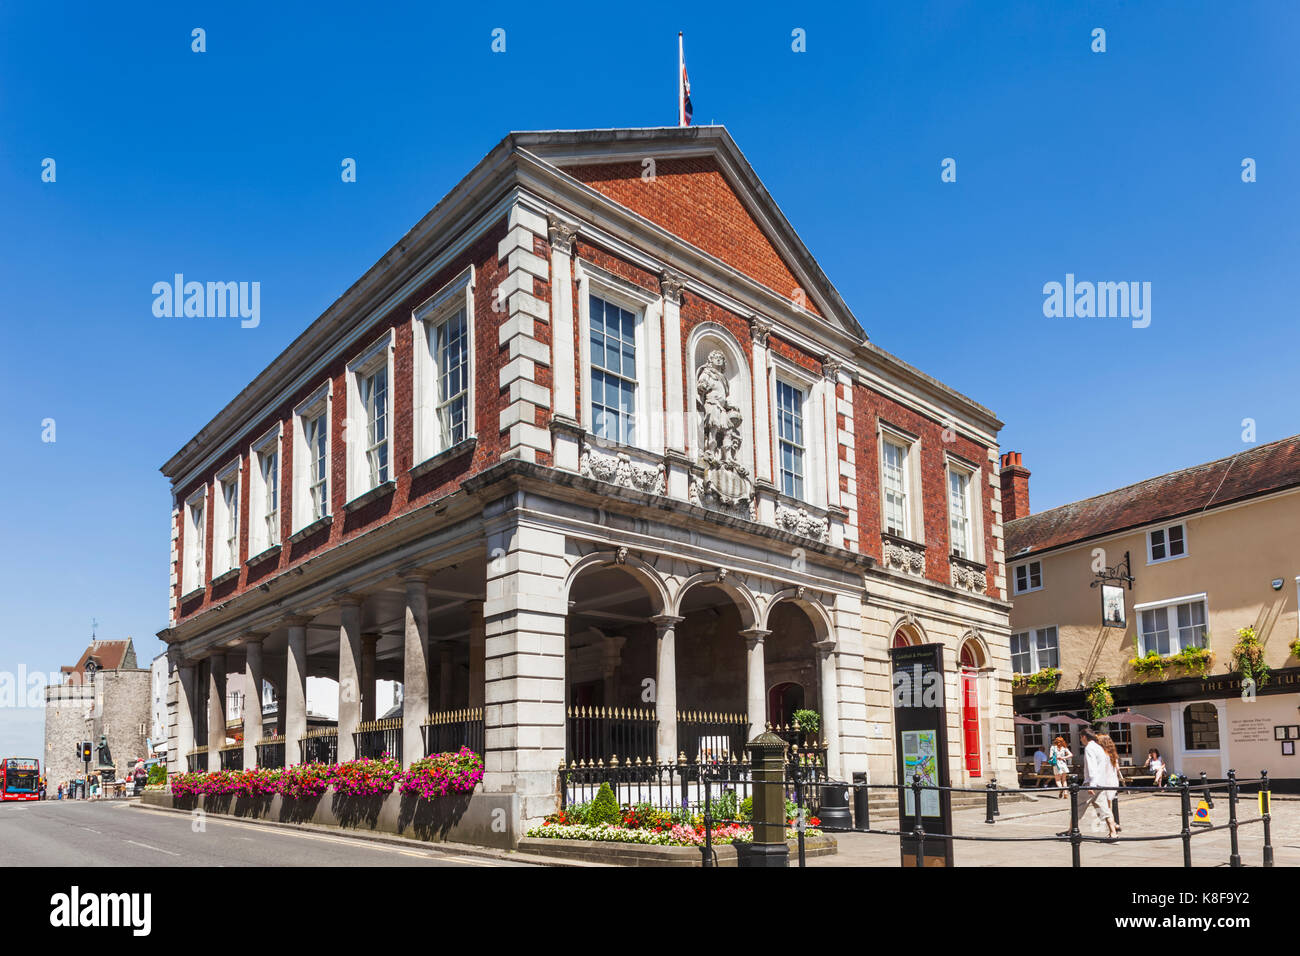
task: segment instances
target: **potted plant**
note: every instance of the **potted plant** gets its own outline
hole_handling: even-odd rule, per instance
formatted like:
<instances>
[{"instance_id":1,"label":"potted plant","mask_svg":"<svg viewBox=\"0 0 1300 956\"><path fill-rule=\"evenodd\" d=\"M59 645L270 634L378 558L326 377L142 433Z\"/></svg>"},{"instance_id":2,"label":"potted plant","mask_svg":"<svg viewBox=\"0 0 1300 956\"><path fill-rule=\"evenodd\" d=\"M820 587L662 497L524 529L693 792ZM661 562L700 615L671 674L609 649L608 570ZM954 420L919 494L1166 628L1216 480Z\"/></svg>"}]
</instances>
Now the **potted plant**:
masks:
<instances>
[{"instance_id":1,"label":"potted plant","mask_svg":"<svg viewBox=\"0 0 1300 956\"><path fill-rule=\"evenodd\" d=\"M804 736L806 743L817 739L820 729L820 715L816 711L809 709L797 709L792 715L792 719Z\"/></svg>"},{"instance_id":2,"label":"potted plant","mask_svg":"<svg viewBox=\"0 0 1300 956\"><path fill-rule=\"evenodd\" d=\"M1231 650L1232 669L1242 675L1243 680L1252 680L1257 687L1269 682L1271 670L1264 660L1264 648L1257 636L1254 626L1247 626L1237 630L1239 640Z\"/></svg>"}]
</instances>

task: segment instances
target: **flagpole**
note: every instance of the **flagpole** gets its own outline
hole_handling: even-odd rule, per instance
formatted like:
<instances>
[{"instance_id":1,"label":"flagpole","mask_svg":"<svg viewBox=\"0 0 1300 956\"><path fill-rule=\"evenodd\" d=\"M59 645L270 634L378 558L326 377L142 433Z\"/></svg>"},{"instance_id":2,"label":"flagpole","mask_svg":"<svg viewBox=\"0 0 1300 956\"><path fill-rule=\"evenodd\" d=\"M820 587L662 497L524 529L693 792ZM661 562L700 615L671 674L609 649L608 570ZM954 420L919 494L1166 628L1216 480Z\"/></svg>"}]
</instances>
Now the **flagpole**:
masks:
<instances>
[{"instance_id":1,"label":"flagpole","mask_svg":"<svg viewBox=\"0 0 1300 956\"><path fill-rule=\"evenodd\" d=\"M684 100L685 93L684 88L684 59L683 34L679 30L679 61L677 73L678 104L679 108L678 115L678 126L681 127L685 125L685 120L684 111L685 107Z\"/></svg>"}]
</instances>

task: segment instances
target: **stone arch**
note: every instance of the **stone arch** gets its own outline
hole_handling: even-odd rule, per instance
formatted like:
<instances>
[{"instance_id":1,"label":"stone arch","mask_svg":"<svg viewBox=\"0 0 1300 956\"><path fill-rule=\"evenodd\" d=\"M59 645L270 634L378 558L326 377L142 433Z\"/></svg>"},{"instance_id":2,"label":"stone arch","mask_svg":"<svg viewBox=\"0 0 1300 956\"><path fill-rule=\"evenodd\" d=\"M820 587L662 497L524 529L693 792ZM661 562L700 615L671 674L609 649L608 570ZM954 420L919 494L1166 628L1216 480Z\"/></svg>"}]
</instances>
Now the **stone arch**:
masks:
<instances>
[{"instance_id":1,"label":"stone arch","mask_svg":"<svg viewBox=\"0 0 1300 956\"><path fill-rule=\"evenodd\" d=\"M890 627L887 638L889 647L900 646L896 643L900 636L905 637L909 646L930 643L924 628L920 621L912 614L908 613L897 618Z\"/></svg>"},{"instance_id":2,"label":"stone arch","mask_svg":"<svg viewBox=\"0 0 1300 956\"><path fill-rule=\"evenodd\" d=\"M753 412L753 388L748 356L733 334L719 323L708 321L696 325L688 337L686 350L688 389L688 453L698 461L701 444L701 418L695 398L695 381L699 370L713 349L720 349L727 359L727 376L730 387L729 399L737 405L743 417L742 435L743 442L739 459L752 475L754 471L755 453L754 443L755 427Z\"/></svg>"},{"instance_id":3,"label":"stone arch","mask_svg":"<svg viewBox=\"0 0 1300 956\"><path fill-rule=\"evenodd\" d=\"M622 570L646 587L655 615L665 614L672 605L667 587L659 573L653 566L642 560L626 553L626 548L615 551L596 552L585 556L572 565L565 582L564 593L566 598L571 594L574 582L585 572L597 568L604 568Z\"/></svg>"},{"instance_id":4,"label":"stone arch","mask_svg":"<svg viewBox=\"0 0 1300 956\"><path fill-rule=\"evenodd\" d=\"M973 667L977 669L983 669L990 666L990 659L989 650L981 633L977 630L971 629L962 635L958 648L958 667Z\"/></svg>"},{"instance_id":5,"label":"stone arch","mask_svg":"<svg viewBox=\"0 0 1300 956\"><path fill-rule=\"evenodd\" d=\"M828 611L822 603L807 596L805 589L801 587L790 587L777 592L771 596L763 610L760 627L768 630L772 611L777 604L785 603L797 606L807 615L812 625L817 641L837 641L835 629Z\"/></svg>"},{"instance_id":6,"label":"stone arch","mask_svg":"<svg viewBox=\"0 0 1300 956\"><path fill-rule=\"evenodd\" d=\"M697 573L686 579L679 587L671 603L671 615L681 616L684 598L689 591L698 586L715 587L727 593L735 603L740 614L743 630L759 627L758 622L763 619L755 597L747 587L722 569L714 571Z\"/></svg>"}]
</instances>

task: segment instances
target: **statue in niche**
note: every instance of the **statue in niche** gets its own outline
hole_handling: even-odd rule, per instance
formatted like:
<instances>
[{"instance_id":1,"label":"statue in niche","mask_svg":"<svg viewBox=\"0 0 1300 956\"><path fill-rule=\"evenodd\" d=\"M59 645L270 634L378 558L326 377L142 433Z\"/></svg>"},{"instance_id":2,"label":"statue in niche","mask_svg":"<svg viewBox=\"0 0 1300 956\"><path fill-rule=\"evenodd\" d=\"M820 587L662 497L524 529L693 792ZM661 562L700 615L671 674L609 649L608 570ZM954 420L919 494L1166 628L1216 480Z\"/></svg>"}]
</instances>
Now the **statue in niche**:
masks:
<instances>
[{"instance_id":1,"label":"statue in niche","mask_svg":"<svg viewBox=\"0 0 1300 956\"><path fill-rule=\"evenodd\" d=\"M752 484L747 470L739 462L743 444L742 426L744 421L740 407L730 399L730 383L726 373L727 359L723 350L715 349L709 353L705 364L697 370L697 407L700 412L703 432L700 459L705 469L704 491L730 506L746 505L752 497Z\"/></svg>"}]
</instances>

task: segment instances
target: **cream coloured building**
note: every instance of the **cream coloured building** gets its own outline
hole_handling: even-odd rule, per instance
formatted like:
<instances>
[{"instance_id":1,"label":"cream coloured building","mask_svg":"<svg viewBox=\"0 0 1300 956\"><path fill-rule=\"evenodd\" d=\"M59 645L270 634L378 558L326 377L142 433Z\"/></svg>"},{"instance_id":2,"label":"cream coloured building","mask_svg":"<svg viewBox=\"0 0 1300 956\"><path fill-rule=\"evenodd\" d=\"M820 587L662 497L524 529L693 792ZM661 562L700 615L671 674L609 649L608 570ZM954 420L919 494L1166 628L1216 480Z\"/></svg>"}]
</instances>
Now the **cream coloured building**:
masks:
<instances>
[{"instance_id":1,"label":"cream coloured building","mask_svg":"<svg viewBox=\"0 0 1300 956\"><path fill-rule=\"evenodd\" d=\"M1125 759L1141 765L1149 748L1158 748L1173 771L1222 779L1230 768L1249 778L1265 769L1285 788L1293 788L1300 776L1300 662L1295 655L1300 635L1300 435L1036 514L1014 513L1028 510L1027 470L1003 461L1003 502L1008 504L1006 533L1008 585L1013 601L1011 649L1013 670L1022 676L1057 666L1061 672L1055 691L1020 685L1014 695L1016 713L1043 722L1017 728L1017 756L1030 757L1038 745L1069 729L1050 720L1061 713L1089 716L1085 688L1105 677L1117 711L1140 715L1135 721L1107 725ZM1252 691L1233 666L1233 649L1246 627L1253 628L1272 674ZM1122 582L1124 627L1103 625L1101 587L1092 587L1098 568L1126 569L1132 583ZM1211 656L1204 674L1170 659L1157 672L1134 664L1140 657L1170 658L1188 648L1205 648Z\"/></svg>"}]
</instances>

